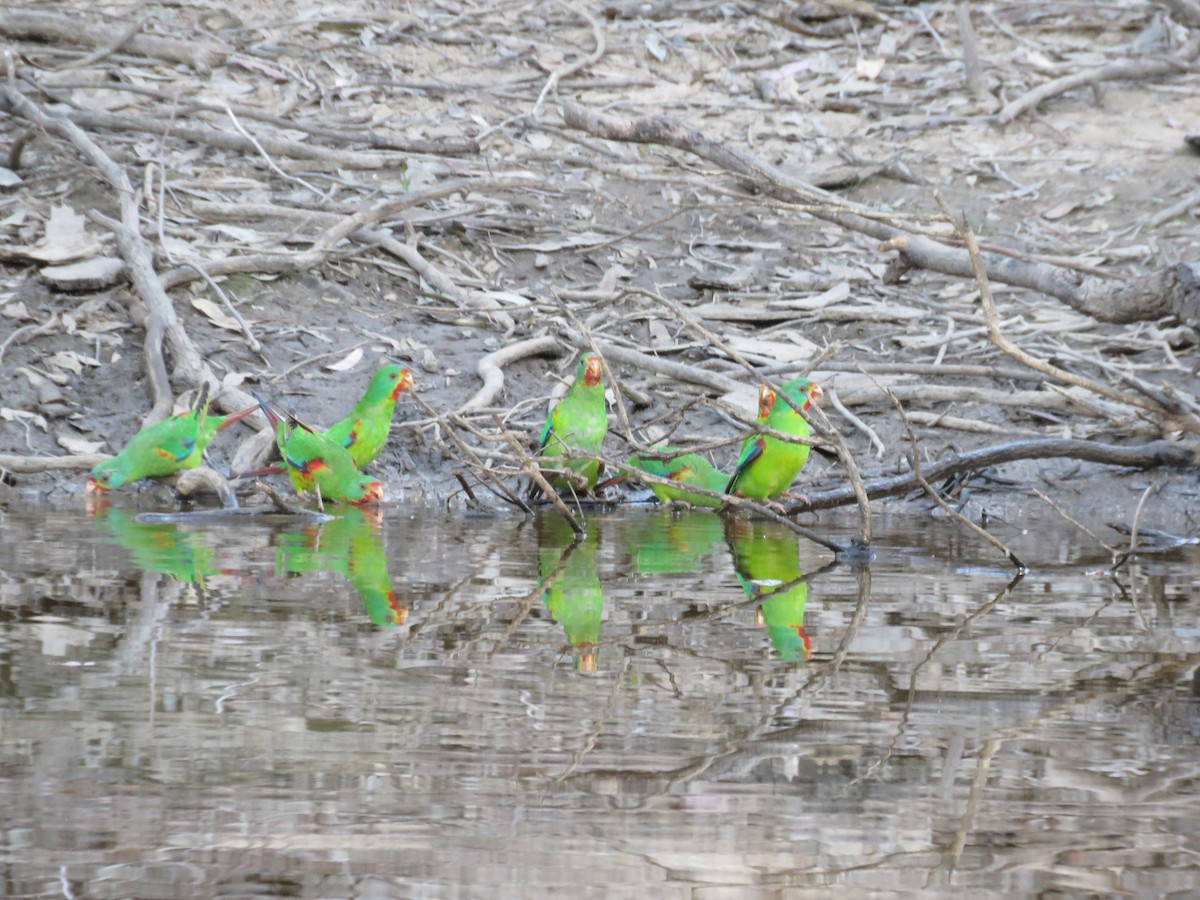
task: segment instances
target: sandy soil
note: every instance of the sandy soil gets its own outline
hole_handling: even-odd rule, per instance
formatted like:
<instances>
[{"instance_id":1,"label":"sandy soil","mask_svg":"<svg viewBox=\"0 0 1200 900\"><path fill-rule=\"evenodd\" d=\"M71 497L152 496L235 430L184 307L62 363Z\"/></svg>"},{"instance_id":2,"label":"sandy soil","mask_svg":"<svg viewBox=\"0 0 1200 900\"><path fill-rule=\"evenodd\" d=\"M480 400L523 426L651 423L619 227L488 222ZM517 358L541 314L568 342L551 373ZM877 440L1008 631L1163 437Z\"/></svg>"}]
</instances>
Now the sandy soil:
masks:
<instances>
[{"instance_id":1,"label":"sandy soil","mask_svg":"<svg viewBox=\"0 0 1200 900\"><path fill-rule=\"evenodd\" d=\"M150 10L139 33L167 35L221 51L207 72L126 47L89 62L92 47L16 33L0 12L0 37L18 52L21 91L38 105L150 119L155 129L96 121L80 124L130 174L160 274L189 256L201 261L309 250L333 214L344 218L380 200L461 180L468 185L375 226L415 249L460 291L453 296L359 233L299 274L232 274L220 282L262 348L255 353L204 280L169 290L185 329L224 384L262 391L318 423L339 417L383 361L410 363L422 397L439 412L458 408L482 386L475 368L483 355L535 335L561 334L560 350L507 365L504 390L489 406L531 441L558 378L571 375L579 322L598 340L734 379L741 387L726 393L613 362L638 437L683 443L731 439L714 460L729 466L742 428L726 410L749 415L761 374L799 371L833 347L816 371L863 425L827 407L866 477L900 471L910 450L899 415L876 381L901 391L925 459L1021 437L1068 436L1124 443L1195 438L1188 425L1093 396L1063 406L1059 389L988 344L974 280L917 270L890 284L880 242L769 199L711 163L663 146L609 143L564 124L562 100L625 118L664 113L790 174L923 228L937 216L936 188L989 245L1118 279L1197 259L1194 202L1167 219L1157 215L1194 192L1196 158L1184 139L1200 119L1200 77L1189 71L1068 91L1001 127L994 118L1003 104L1054 78L1124 60L1157 59L1179 51L1191 33L1153 4L998 4L974 15L984 92L967 91L959 30L950 4L820 4L612 3L603 8L554 3L395 4L357 0L336 5L305 3L39 5L38 12L87 17L99 31L121 32ZM8 341L1 357L0 452L36 456L119 449L151 406L140 305L129 285L67 294L47 287L39 259L0 264L0 343L21 326L51 325ZM1031 290L995 287L1005 334L1034 356L1138 396L1125 374L1195 396L1195 334L1173 318L1106 325ZM1069 461L1024 462L987 471L966 486L967 510L1015 517L1039 507L1038 488L1084 520L1129 519L1147 485L1159 486L1144 508L1145 521L1186 530L1197 501L1194 470L1134 472ZM54 206L117 215L115 192L64 143L12 115L0 117L0 148L22 142L17 183L0 192L0 244L37 248ZM440 426L406 400L376 471L395 501L462 502L453 472L470 468ZM76 502L84 473L7 475L8 495ZM185 124L260 141L262 153L179 135ZM806 491L845 483L840 465L812 462ZM345 153L344 161L298 158L271 138ZM373 147L367 130L396 142L430 141L430 153ZM308 218L252 215L253 203L309 212ZM84 234L116 256L105 227L89 221ZM608 452L627 454L615 412ZM238 441L213 447L214 465L226 466ZM502 467L503 444L471 439ZM328 369L359 348L363 358L346 371ZM495 427L491 408L470 417L484 431ZM687 320L644 292L683 303ZM987 376L964 376L962 365L993 367ZM752 373L730 358L731 346L757 367ZM174 378L177 395L196 386Z\"/></svg>"}]
</instances>

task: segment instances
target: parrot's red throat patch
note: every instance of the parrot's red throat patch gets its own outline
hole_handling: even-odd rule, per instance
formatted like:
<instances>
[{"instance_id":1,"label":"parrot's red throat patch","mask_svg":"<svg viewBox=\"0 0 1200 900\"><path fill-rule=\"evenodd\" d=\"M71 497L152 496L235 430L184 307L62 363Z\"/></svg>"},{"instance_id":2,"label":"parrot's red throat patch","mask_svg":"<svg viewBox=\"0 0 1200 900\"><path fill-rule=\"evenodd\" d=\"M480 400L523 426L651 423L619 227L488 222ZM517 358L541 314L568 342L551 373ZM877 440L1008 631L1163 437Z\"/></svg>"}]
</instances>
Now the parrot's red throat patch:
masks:
<instances>
[{"instance_id":1,"label":"parrot's red throat patch","mask_svg":"<svg viewBox=\"0 0 1200 900\"><path fill-rule=\"evenodd\" d=\"M405 390L412 387L413 383L413 378L409 369L404 369L399 374L397 383L391 394L391 401L396 401L401 393Z\"/></svg>"},{"instance_id":2,"label":"parrot's red throat patch","mask_svg":"<svg viewBox=\"0 0 1200 900\"><path fill-rule=\"evenodd\" d=\"M602 377L602 367L598 357L590 357L586 363L584 375L584 384L589 387L594 387L600 384Z\"/></svg>"}]
</instances>

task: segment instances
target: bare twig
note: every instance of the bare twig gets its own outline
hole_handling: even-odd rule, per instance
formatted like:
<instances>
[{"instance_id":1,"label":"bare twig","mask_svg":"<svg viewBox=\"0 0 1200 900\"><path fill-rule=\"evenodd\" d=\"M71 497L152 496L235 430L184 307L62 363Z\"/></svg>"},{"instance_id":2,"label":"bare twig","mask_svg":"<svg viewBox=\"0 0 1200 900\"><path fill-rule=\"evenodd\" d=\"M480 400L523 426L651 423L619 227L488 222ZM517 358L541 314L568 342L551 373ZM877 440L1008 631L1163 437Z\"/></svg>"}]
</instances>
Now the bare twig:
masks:
<instances>
[{"instance_id":1,"label":"bare twig","mask_svg":"<svg viewBox=\"0 0 1200 900\"><path fill-rule=\"evenodd\" d=\"M1112 400L1155 412L1166 413L1158 405L1132 398L1129 394L1080 375L1056 367L1034 356L1014 344L1004 336L980 250L973 231L963 218L953 214L945 202L940 192L935 190L934 196L943 212L967 246L969 257L980 293L980 298L985 318L989 340L1009 356L1032 369L1058 381L1077 386ZM1197 433L1200 433L1200 423L1197 423Z\"/></svg>"},{"instance_id":2,"label":"bare twig","mask_svg":"<svg viewBox=\"0 0 1200 900\"><path fill-rule=\"evenodd\" d=\"M1002 552L1015 567L1019 575L1029 571L1019 557L1001 541L985 529L971 521L950 506L922 475L920 468L920 452L916 438L907 419L903 405L895 395L891 394L894 405L901 417L911 448L910 463L913 469L913 476L926 493L950 517Z\"/></svg>"},{"instance_id":3,"label":"bare twig","mask_svg":"<svg viewBox=\"0 0 1200 900\"><path fill-rule=\"evenodd\" d=\"M834 428L819 406L813 405L811 408L814 414L819 417L827 435L831 436L839 459L846 472L856 499L860 516L860 527L856 551L861 554L868 553L872 538L872 517L869 499L856 463L840 432ZM787 403L791 403L791 398L781 394Z\"/></svg>"},{"instance_id":4,"label":"bare twig","mask_svg":"<svg viewBox=\"0 0 1200 900\"><path fill-rule=\"evenodd\" d=\"M58 72L90 66L103 60L117 52L132 40L137 33L151 20L152 16L142 16L136 20L104 46L78 59L65 63L53 70Z\"/></svg>"},{"instance_id":5,"label":"bare twig","mask_svg":"<svg viewBox=\"0 0 1200 900\"><path fill-rule=\"evenodd\" d=\"M876 458L880 460L886 452L886 448L876 432L867 424L845 407L838 396L836 390L829 388L824 392L836 410L857 429L865 434L876 449Z\"/></svg>"},{"instance_id":6,"label":"bare twig","mask_svg":"<svg viewBox=\"0 0 1200 900\"><path fill-rule=\"evenodd\" d=\"M2 363L5 353L11 345L26 341L33 337L53 331L59 324L58 314L52 314L46 322L38 324L24 325L11 332L0 345L0 363Z\"/></svg>"},{"instance_id":7,"label":"bare twig","mask_svg":"<svg viewBox=\"0 0 1200 900\"><path fill-rule=\"evenodd\" d=\"M262 346L250 329L248 324L227 294L211 275L209 275L199 263L187 259L183 264L188 265L200 274L210 287L220 298L228 311L240 326L250 348L262 356Z\"/></svg>"},{"instance_id":8,"label":"bare twig","mask_svg":"<svg viewBox=\"0 0 1200 900\"><path fill-rule=\"evenodd\" d=\"M576 72L593 65L601 59L606 51L605 31L600 21L586 10L564 0L557 0L560 6L587 21L592 30L595 46L591 54L555 70L550 76L539 95L532 110L532 115L535 119L540 113L543 102L548 95L555 92L559 83Z\"/></svg>"},{"instance_id":9,"label":"bare twig","mask_svg":"<svg viewBox=\"0 0 1200 900\"><path fill-rule=\"evenodd\" d=\"M225 105L224 110L235 128L254 148L265 161L270 169L283 179L300 185L319 197L323 197L323 191L301 178L290 175L282 170L274 161L269 153L255 137L245 130L230 106Z\"/></svg>"},{"instance_id":10,"label":"bare twig","mask_svg":"<svg viewBox=\"0 0 1200 900\"><path fill-rule=\"evenodd\" d=\"M476 453L459 435L447 417L439 415L417 392L410 392L412 399L431 417L446 428L446 432L455 443L473 462L475 470L501 495L528 514L532 514L530 507L522 500L517 492L511 490L497 475L484 465ZM461 421L456 414L455 419Z\"/></svg>"},{"instance_id":11,"label":"bare twig","mask_svg":"<svg viewBox=\"0 0 1200 900\"><path fill-rule=\"evenodd\" d=\"M1114 561L1118 552L1116 548L1108 544L1091 530L1070 515L1057 503L1039 490L1034 489L1033 493L1046 503L1064 519L1085 533L1113 556Z\"/></svg>"},{"instance_id":12,"label":"bare twig","mask_svg":"<svg viewBox=\"0 0 1200 900\"><path fill-rule=\"evenodd\" d=\"M1135 81L1155 78L1191 70L1200 51L1200 36L1191 38L1174 56L1161 59L1126 59L1058 78L1040 85L1008 103L995 118L999 125L1007 125L1023 113L1036 107L1043 101L1081 87L1111 80Z\"/></svg>"},{"instance_id":13,"label":"bare twig","mask_svg":"<svg viewBox=\"0 0 1200 900\"><path fill-rule=\"evenodd\" d=\"M520 459L523 472L538 486L555 507L566 519L575 534L582 536L586 530L541 472L538 461L527 453L518 440L497 416L493 416L496 427Z\"/></svg>"}]
</instances>

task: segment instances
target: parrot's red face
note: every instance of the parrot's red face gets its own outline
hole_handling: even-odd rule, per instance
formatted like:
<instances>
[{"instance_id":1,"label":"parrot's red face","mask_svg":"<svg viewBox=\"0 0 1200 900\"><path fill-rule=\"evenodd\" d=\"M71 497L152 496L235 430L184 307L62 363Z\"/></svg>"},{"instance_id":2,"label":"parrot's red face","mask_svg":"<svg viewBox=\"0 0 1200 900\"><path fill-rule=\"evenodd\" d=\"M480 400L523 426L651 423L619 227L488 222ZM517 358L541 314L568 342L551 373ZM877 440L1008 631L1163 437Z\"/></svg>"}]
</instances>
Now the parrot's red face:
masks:
<instances>
[{"instance_id":1,"label":"parrot's red face","mask_svg":"<svg viewBox=\"0 0 1200 900\"><path fill-rule=\"evenodd\" d=\"M412 387L413 383L413 377L409 369L405 368L398 373L396 385L392 392L391 399L394 402L403 391Z\"/></svg>"},{"instance_id":2,"label":"parrot's red face","mask_svg":"<svg viewBox=\"0 0 1200 900\"><path fill-rule=\"evenodd\" d=\"M594 387L600 384L602 377L602 366L599 357L593 355L588 358L585 363L584 382L587 387Z\"/></svg>"},{"instance_id":3,"label":"parrot's red face","mask_svg":"<svg viewBox=\"0 0 1200 900\"><path fill-rule=\"evenodd\" d=\"M777 396L774 391L764 384L760 389L758 415L759 418L765 418L770 415L776 402Z\"/></svg>"},{"instance_id":4,"label":"parrot's red face","mask_svg":"<svg viewBox=\"0 0 1200 900\"><path fill-rule=\"evenodd\" d=\"M361 500L354 501L355 505L378 504L383 501L383 486L381 482L377 481L372 481L367 487Z\"/></svg>"},{"instance_id":5,"label":"parrot's red face","mask_svg":"<svg viewBox=\"0 0 1200 900\"><path fill-rule=\"evenodd\" d=\"M103 494L111 489L100 481L93 477L89 477L86 482L85 487L85 495L90 497Z\"/></svg>"}]
</instances>

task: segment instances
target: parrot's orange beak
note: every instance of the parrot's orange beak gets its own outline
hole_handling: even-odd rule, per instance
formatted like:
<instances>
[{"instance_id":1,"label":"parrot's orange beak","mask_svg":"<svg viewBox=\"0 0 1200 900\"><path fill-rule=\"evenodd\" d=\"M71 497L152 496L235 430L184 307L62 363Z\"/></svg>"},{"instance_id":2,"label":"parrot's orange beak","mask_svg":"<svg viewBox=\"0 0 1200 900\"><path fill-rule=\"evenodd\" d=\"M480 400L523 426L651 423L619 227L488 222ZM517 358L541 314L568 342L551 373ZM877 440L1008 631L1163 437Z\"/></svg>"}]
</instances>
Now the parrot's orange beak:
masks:
<instances>
[{"instance_id":1,"label":"parrot's orange beak","mask_svg":"<svg viewBox=\"0 0 1200 900\"><path fill-rule=\"evenodd\" d=\"M776 401L776 394L771 388L764 384L760 389L759 398L758 418L766 418L772 411Z\"/></svg>"},{"instance_id":2,"label":"parrot's orange beak","mask_svg":"<svg viewBox=\"0 0 1200 900\"><path fill-rule=\"evenodd\" d=\"M89 477L85 485L85 495L90 497L101 495L109 489L94 478Z\"/></svg>"},{"instance_id":3,"label":"parrot's orange beak","mask_svg":"<svg viewBox=\"0 0 1200 900\"><path fill-rule=\"evenodd\" d=\"M372 481L359 504L380 504L383 500L383 487L381 482L377 481Z\"/></svg>"},{"instance_id":4,"label":"parrot's orange beak","mask_svg":"<svg viewBox=\"0 0 1200 900\"><path fill-rule=\"evenodd\" d=\"M808 403L805 404L805 408L812 403L819 403L824 393L819 384L813 383L810 389L808 397Z\"/></svg>"},{"instance_id":5,"label":"parrot's orange beak","mask_svg":"<svg viewBox=\"0 0 1200 900\"><path fill-rule=\"evenodd\" d=\"M589 651L581 655L577 661L577 670L583 673L595 673L597 670L597 655L593 649L589 649Z\"/></svg>"},{"instance_id":6,"label":"parrot's orange beak","mask_svg":"<svg viewBox=\"0 0 1200 900\"><path fill-rule=\"evenodd\" d=\"M602 366L599 357L593 355L587 358L584 376L585 385L589 387L594 387L601 383L602 377Z\"/></svg>"},{"instance_id":7,"label":"parrot's orange beak","mask_svg":"<svg viewBox=\"0 0 1200 900\"><path fill-rule=\"evenodd\" d=\"M392 399L395 400L403 391L412 387L414 382L413 377L410 370L406 368L400 372L397 384L392 394Z\"/></svg>"},{"instance_id":8,"label":"parrot's orange beak","mask_svg":"<svg viewBox=\"0 0 1200 900\"><path fill-rule=\"evenodd\" d=\"M389 607L392 611L393 617L393 623L396 625L403 625L406 623L409 610L399 600L394 592L388 592Z\"/></svg>"}]
</instances>

